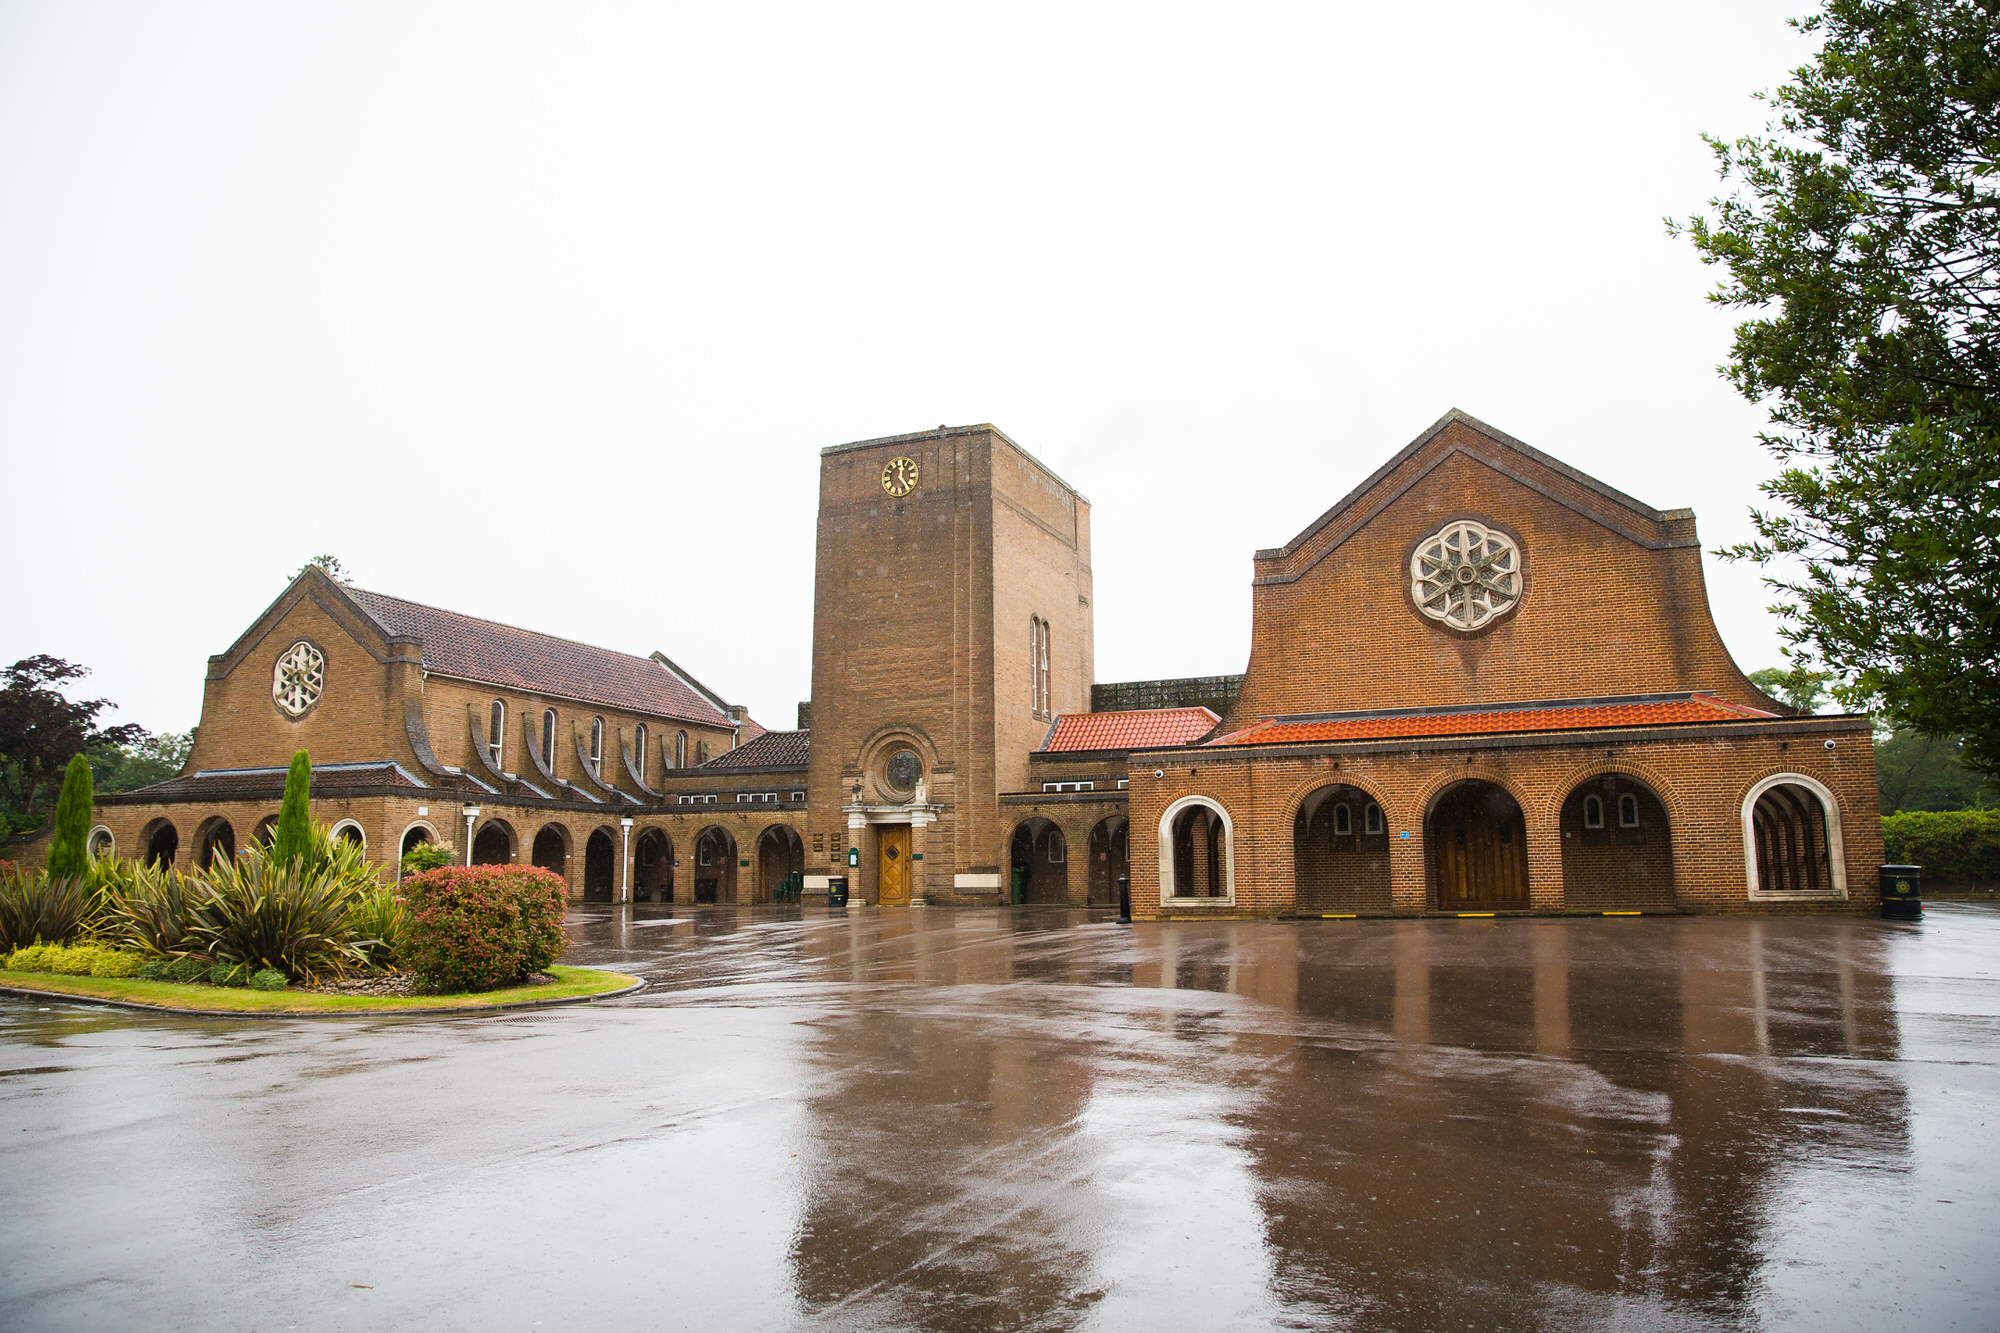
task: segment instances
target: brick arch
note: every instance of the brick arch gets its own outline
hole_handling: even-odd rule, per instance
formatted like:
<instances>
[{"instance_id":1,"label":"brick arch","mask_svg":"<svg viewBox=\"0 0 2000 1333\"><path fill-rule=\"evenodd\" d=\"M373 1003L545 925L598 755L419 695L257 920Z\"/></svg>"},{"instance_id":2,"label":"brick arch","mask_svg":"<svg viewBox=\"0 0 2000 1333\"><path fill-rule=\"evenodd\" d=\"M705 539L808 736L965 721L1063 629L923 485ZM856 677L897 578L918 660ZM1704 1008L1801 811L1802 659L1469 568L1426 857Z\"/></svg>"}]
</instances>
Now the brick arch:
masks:
<instances>
[{"instance_id":1,"label":"brick arch","mask_svg":"<svg viewBox=\"0 0 2000 1333\"><path fill-rule=\"evenodd\" d=\"M1385 828L1395 823L1390 805L1376 789L1379 783L1364 783L1343 776L1339 769L1332 770L1311 779L1300 779L1284 797L1284 813L1279 817L1288 828L1306 802L1306 798L1324 787L1349 787L1368 794L1368 798L1382 808L1382 822Z\"/></svg>"},{"instance_id":2,"label":"brick arch","mask_svg":"<svg viewBox=\"0 0 2000 1333\"><path fill-rule=\"evenodd\" d=\"M1802 765L1777 763L1754 770L1748 778L1739 782L1732 794L1734 808L1739 807L1750 791L1770 778L1781 775L1807 778L1827 789L1844 819L1851 813L1851 802L1844 799L1837 778Z\"/></svg>"},{"instance_id":3,"label":"brick arch","mask_svg":"<svg viewBox=\"0 0 2000 1333\"><path fill-rule=\"evenodd\" d=\"M750 896L756 902L775 901L785 875L804 873L806 850L804 834L793 820L781 818L771 820L758 827L745 845L750 848L751 870L753 881ZM785 857L785 865L782 870L767 862L766 841L775 833L780 833Z\"/></svg>"},{"instance_id":4,"label":"brick arch","mask_svg":"<svg viewBox=\"0 0 2000 1333\"><path fill-rule=\"evenodd\" d=\"M1413 802L1414 816L1409 822L1421 833L1423 825L1433 811L1439 796L1452 786L1471 781L1483 782L1505 791L1521 809L1525 820L1530 811L1540 812L1540 806L1529 796L1524 796L1517 781L1505 781L1484 772L1469 771L1471 766L1461 765L1431 776L1418 789L1418 796Z\"/></svg>"},{"instance_id":5,"label":"brick arch","mask_svg":"<svg viewBox=\"0 0 2000 1333\"><path fill-rule=\"evenodd\" d=\"M1548 820L1557 820L1569 794L1585 781L1607 773L1632 778L1645 785L1666 809L1672 827L1677 830L1690 815L1684 798L1655 768L1623 759L1612 759L1578 764L1563 772L1556 780L1553 790L1543 797L1544 813Z\"/></svg>"},{"instance_id":6,"label":"brick arch","mask_svg":"<svg viewBox=\"0 0 2000 1333\"><path fill-rule=\"evenodd\" d=\"M1072 863L1078 843L1072 823L1050 814L1030 812L1008 827L1004 844L1004 872L1002 892L1011 903L1011 878L1015 840L1023 830L1034 824L1043 824L1059 833L1063 841L1063 859L1060 865L1061 903L1068 903L1073 899L1077 886ZM1032 902L1037 891L1046 891L1047 881L1056 877L1055 867L1044 863L1045 845L1043 832L1038 832L1032 837L1028 864L1031 868L1026 887L1027 901Z\"/></svg>"}]
</instances>

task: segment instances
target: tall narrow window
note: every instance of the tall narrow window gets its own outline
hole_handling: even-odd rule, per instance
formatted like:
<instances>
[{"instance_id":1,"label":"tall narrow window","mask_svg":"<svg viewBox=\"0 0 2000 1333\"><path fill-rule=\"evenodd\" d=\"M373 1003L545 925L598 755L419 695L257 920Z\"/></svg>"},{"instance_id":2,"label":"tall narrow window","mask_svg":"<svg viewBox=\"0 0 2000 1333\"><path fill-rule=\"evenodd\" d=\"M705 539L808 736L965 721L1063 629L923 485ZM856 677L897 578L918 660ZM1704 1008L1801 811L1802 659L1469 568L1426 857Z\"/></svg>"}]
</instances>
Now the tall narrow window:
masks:
<instances>
[{"instance_id":1,"label":"tall narrow window","mask_svg":"<svg viewBox=\"0 0 2000 1333\"><path fill-rule=\"evenodd\" d=\"M636 729L634 750L637 775L640 781L645 780L647 733L647 727L643 724L639 724Z\"/></svg>"},{"instance_id":2,"label":"tall narrow window","mask_svg":"<svg viewBox=\"0 0 2000 1333\"><path fill-rule=\"evenodd\" d=\"M501 766L504 742L505 706L504 701L494 700L491 706L489 726L488 747L490 761L496 768Z\"/></svg>"},{"instance_id":3,"label":"tall narrow window","mask_svg":"<svg viewBox=\"0 0 2000 1333\"><path fill-rule=\"evenodd\" d=\"M674 744L674 767L683 768L687 767L688 751L688 734L683 730L677 733Z\"/></svg>"},{"instance_id":4,"label":"tall narrow window","mask_svg":"<svg viewBox=\"0 0 2000 1333\"><path fill-rule=\"evenodd\" d=\"M697 764L704 764L709 760L711 752L709 740L702 740L697 743Z\"/></svg>"},{"instance_id":5,"label":"tall narrow window","mask_svg":"<svg viewBox=\"0 0 2000 1333\"><path fill-rule=\"evenodd\" d=\"M545 710L542 729L541 749L543 767L553 767L557 724L557 713L553 710Z\"/></svg>"},{"instance_id":6,"label":"tall narrow window","mask_svg":"<svg viewBox=\"0 0 2000 1333\"><path fill-rule=\"evenodd\" d=\"M1618 806L1620 828L1635 828L1639 826L1639 814L1636 796L1630 793L1620 794Z\"/></svg>"},{"instance_id":7,"label":"tall narrow window","mask_svg":"<svg viewBox=\"0 0 2000 1333\"><path fill-rule=\"evenodd\" d=\"M1604 810L1601 798L1594 794L1586 796L1583 805L1583 824L1586 829L1595 830L1604 828Z\"/></svg>"},{"instance_id":8,"label":"tall narrow window","mask_svg":"<svg viewBox=\"0 0 2000 1333\"><path fill-rule=\"evenodd\" d=\"M1336 805L1334 811L1333 829L1335 836L1350 836L1352 832L1352 820L1351 807L1344 802Z\"/></svg>"},{"instance_id":9,"label":"tall narrow window","mask_svg":"<svg viewBox=\"0 0 2000 1333\"><path fill-rule=\"evenodd\" d=\"M1032 714L1037 717L1045 718L1051 715L1052 692L1050 686L1049 649L1049 624L1039 617L1032 617L1030 629L1030 673Z\"/></svg>"},{"instance_id":10,"label":"tall narrow window","mask_svg":"<svg viewBox=\"0 0 2000 1333\"><path fill-rule=\"evenodd\" d=\"M589 755L593 769L601 770L603 749L603 731L604 725L602 717L597 717L592 720Z\"/></svg>"},{"instance_id":11,"label":"tall narrow window","mask_svg":"<svg viewBox=\"0 0 2000 1333\"><path fill-rule=\"evenodd\" d=\"M1384 822L1382 810L1376 803L1370 803L1365 809L1365 832L1370 835L1381 835L1384 831Z\"/></svg>"}]
</instances>

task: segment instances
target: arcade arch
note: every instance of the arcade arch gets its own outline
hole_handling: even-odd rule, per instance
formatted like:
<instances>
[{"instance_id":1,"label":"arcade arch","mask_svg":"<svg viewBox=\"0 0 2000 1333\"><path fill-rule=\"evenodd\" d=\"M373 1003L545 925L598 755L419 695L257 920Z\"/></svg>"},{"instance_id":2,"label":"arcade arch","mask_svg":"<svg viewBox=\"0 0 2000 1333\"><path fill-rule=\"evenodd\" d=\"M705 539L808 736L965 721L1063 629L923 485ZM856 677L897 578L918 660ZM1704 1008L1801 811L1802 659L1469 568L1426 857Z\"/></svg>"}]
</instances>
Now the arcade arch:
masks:
<instances>
[{"instance_id":1,"label":"arcade arch","mask_svg":"<svg viewBox=\"0 0 2000 1333\"><path fill-rule=\"evenodd\" d=\"M1160 827L1161 899L1192 899L1223 906L1234 902L1233 860L1233 823L1225 807L1205 796L1185 796L1169 805L1162 816Z\"/></svg>"},{"instance_id":2,"label":"arcade arch","mask_svg":"<svg viewBox=\"0 0 2000 1333\"><path fill-rule=\"evenodd\" d=\"M1751 899L1845 898L1847 893L1842 832L1837 802L1828 788L1814 779L1798 773L1781 773L1763 779L1745 795L1742 812L1748 893Z\"/></svg>"},{"instance_id":3,"label":"arcade arch","mask_svg":"<svg viewBox=\"0 0 2000 1333\"><path fill-rule=\"evenodd\" d=\"M1129 878L1129 825L1126 815L1113 815L1099 821L1090 831L1088 843L1088 867L1087 905L1095 907L1114 907L1118 905L1118 887L1120 880Z\"/></svg>"},{"instance_id":4,"label":"arcade arch","mask_svg":"<svg viewBox=\"0 0 2000 1333\"><path fill-rule=\"evenodd\" d=\"M162 818L151 821L142 832L140 840L146 865L169 866L174 862L179 848L179 837L177 829L169 820Z\"/></svg>"},{"instance_id":5,"label":"arcade arch","mask_svg":"<svg viewBox=\"0 0 2000 1333\"><path fill-rule=\"evenodd\" d=\"M779 824L766 829L758 839L756 862L758 878L754 893L754 902L768 902L776 899L790 877L803 875L805 859L804 844L798 833L788 825ZM795 891L799 885L796 880L788 886Z\"/></svg>"},{"instance_id":6,"label":"arcade arch","mask_svg":"<svg viewBox=\"0 0 2000 1333\"><path fill-rule=\"evenodd\" d=\"M220 816L213 816L199 824L196 832L195 851L195 860L198 867L205 869L210 867L218 856L230 861L236 856L236 842L233 828L227 820Z\"/></svg>"},{"instance_id":7,"label":"arcade arch","mask_svg":"<svg viewBox=\"0 0 2000 1333\"><path fill-rule=\"evenodd\" d=\"M1565 796L1558 815L1560 834L1565 907L1587 910L1668 909L1674 906L1674 867L1670 825L1665 804L1649 785L1624 772L1605 772L1584 779Z\"/></svg>"},{"instance_id":8,"label":"arcade arch","mask_svg":"<svg viewBox=\"0 0 2000 1333\"><path fill-rule=\"evenodd\" d=\"M674 902L674 852L672 840L663 829L647 828L640 833L634 845L633 900L668 903Z\"/></svg>"},{"instance_id":9,"label":"arcade arch","mask_svg":"<svg viewBox=\"0 0 2000 1333\"><path fill-rule=\"evenodd\" d=\"M586 841L584 860L583 900L587 902L610 902L614 900L617 863L617 839L609 828L599 827L591 832Z\"/></svg>"},{"instance_id":10,"label":"arcade arch","mask_svg":"<svg viewBox=\"0 0 2000 1333\"><path fill-rule=\"evenodd\" d=\"M1069 852L1066 837L1061 827L1044 817L1034 815L1016 827L1010 845L1010 861L1015 881L1020 884L1019 901L1025 904L1044 904L1063 905L1069 902L1068 873Z\"/></svg>"},{"instance_id":11,"label":"arcade arch","mask_svg":"<svg viewBox=\"0 0 2000 1333\"><path fill-rule=\"evenodd\" d=\"M716 826L707 826L698 834L695 841L694 899L695 904L735 903L737 899L737 855L735 838L728 831Z\"/></svg>"},{"instance_id":12,"label":"arcade arch","mask_svg":"<svg viewBox=\"0 0 2000 1333\"><path fill-rule=\"evenodd\" d=\"M549 823L537 831L531 847L531 861L534 866L551 872L567 880L570 839L567 828L559 823Z\"/></svg>"},{"instance_id":13,"label":"arcade arch","mask_svg":"<svg viewBox=\"0 0 2000 1333\"><path fill-rule=\"evenodd\" d=\"M1388 913L1392 908L1388 833L1379 803L1369 791L1350 784L1331 784L1308 793L1295 815L1293 836L1296 904L1301 911L1332 913Z\"/></svg>"},{"instance_id":14,"label":"arcade arch","mask_svg":"<svg viewBox=\"0 0 2000 1333\"><path fill-rule=\"evenodd\" d=\"M1529 906L1528 877L1524 818L1519 804L1507 790L1491 782L1476 779L1455 783L1436 797L1424 824L1434 905L1441 911L1523 910Z\"/></svg>"}]
</instances>

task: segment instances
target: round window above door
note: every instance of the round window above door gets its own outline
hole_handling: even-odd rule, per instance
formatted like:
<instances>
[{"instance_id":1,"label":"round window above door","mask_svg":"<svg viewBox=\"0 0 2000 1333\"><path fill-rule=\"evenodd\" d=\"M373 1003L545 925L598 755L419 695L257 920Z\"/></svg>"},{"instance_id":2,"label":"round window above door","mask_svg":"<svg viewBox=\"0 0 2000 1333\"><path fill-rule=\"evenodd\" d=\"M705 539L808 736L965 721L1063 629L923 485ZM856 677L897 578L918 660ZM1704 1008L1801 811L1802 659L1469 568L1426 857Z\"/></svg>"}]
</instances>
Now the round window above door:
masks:
<instances>
[{"instance_id":1,"label":"round window above door","mask_svg":"<svg viewBox=\"0 0 2000 1333\"><path fill-rule=\"evenodd\" d=\"M907 748L893 751L886 759L883 772L885 785L893 792L906 795L914 792L923 775L923 766L921 758L915 751Z\"/></svg>"}]
</instances>

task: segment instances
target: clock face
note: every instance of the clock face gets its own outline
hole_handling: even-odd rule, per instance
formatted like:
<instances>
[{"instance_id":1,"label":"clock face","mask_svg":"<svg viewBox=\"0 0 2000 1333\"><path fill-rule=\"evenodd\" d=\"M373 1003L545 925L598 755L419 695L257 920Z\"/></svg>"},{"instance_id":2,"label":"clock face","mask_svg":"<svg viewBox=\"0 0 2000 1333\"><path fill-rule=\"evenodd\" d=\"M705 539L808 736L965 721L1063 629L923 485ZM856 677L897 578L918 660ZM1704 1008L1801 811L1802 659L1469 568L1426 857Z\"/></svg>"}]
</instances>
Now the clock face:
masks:
<instances>
[{"instance_id":1,"label":"clock face","mask_svg":"<svg viewBox=\"0 0 2000 1333\"><path fill-rule=\"evenodd\" d=\"M919 479L919 467L915 460L907 457L898 457L889 461L882 472L882 486L889 495L900 498L907 495L917 487Z\"/></svg>"}]
</instances>

